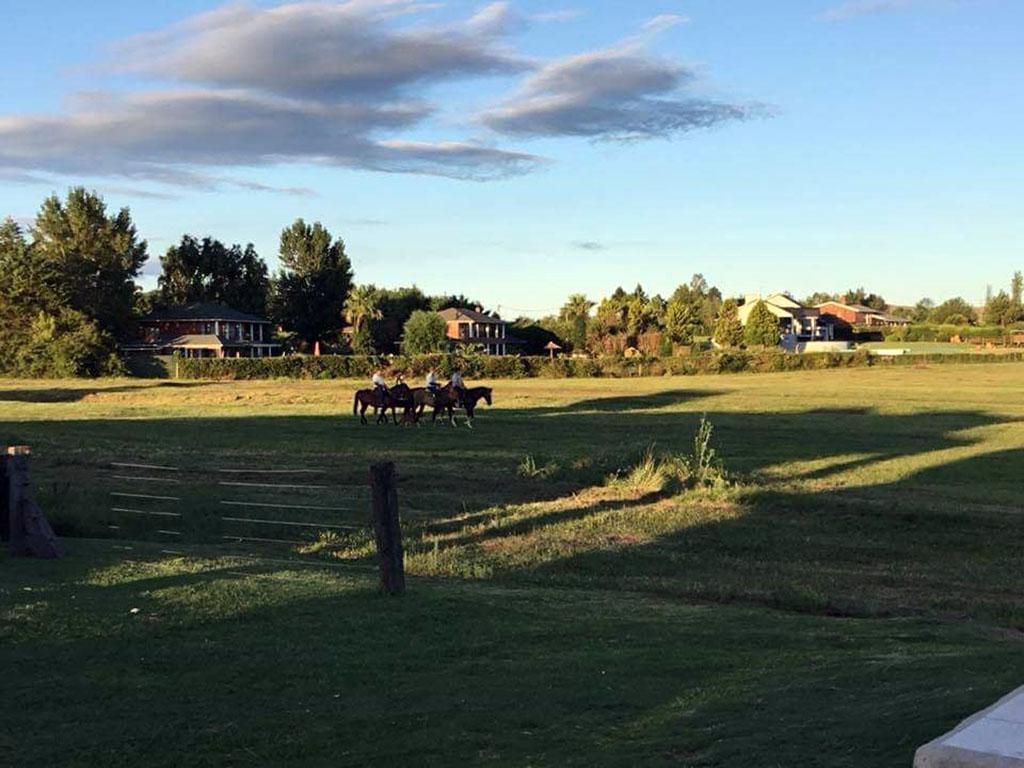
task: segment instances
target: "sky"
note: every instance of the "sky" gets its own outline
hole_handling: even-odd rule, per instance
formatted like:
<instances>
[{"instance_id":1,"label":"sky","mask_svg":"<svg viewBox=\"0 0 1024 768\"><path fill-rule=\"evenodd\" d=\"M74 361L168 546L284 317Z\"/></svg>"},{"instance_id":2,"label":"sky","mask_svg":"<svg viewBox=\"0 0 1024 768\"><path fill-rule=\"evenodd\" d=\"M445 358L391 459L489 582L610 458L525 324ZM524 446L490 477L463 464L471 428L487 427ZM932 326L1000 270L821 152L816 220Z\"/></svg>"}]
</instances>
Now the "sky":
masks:
<instances>
[{"instance_id":1,"label":"sky","mask_svg":"<svg viewBox=\"0 0 1024 768\"><path fill-rule=\"evenodd\" d=\"M0 213L28 224L45 196L81 183L102 193L111 208L128 205L151 254L142 283L153 285L160 255L185 233L254 245L274 269L279 232L297 217L320 221L345 240L358 282L389 286L416 284L429 293L465 293L507 316L548 314L576 291L598 299L620 285L668 294L697 271L729 295L786 290L798 296L863 286L898 304L960 295L977 304L990 284L1001 289L1024 264L1024 7L1018 0L648 0L480 3L419 0L222 4L187 0L165 3L0 0L5 29L0 64Z\"/></svg>"}]
</instances>

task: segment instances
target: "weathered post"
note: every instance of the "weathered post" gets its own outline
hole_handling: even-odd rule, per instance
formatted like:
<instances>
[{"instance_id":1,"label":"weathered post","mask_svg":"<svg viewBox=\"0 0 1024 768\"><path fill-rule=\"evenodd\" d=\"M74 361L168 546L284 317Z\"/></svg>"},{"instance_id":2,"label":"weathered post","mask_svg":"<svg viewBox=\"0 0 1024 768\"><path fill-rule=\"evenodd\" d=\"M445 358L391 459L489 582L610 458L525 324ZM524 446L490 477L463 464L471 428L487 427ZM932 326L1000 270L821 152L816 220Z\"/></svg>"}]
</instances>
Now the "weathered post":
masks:
<instances>
[{"instance_id":1,"label":"weathered post","mask_svg":"<svg viewBox=\"0 0 1024 768\"><path fill-rule=\"evenodd\" d=\"M4 466L8 487L7 497L10 545L13 556L31 556L50 559L63 557L63 551L52 529L32 495L29 467L30 449L26 446L7 447Z\"/></svg>"},{"instance_id":2,"label":"weathered post","mask_svg":"<svg viewBox=\"0 0 1024 768\"><path fill-rule=\"evenodd\" d=\"M390 461L371 463L369 470L373 522L379 565L381 590L391 595L400 595L405 591L404 558L399 517L397 491L397 475L394 463Z\"/></svg>"},{"instance_id":3,"label":"weathered post","mask_svg":"<svg viewBox=\"0 0 1024 768\"><path fill-rule=\"evenodd\" d=\"M10 531L11 513L9 505L9 483L6 466L7 460L6 451L0 457L0 541L5 542L10 541Z\"/></svg>"}]
</instances>

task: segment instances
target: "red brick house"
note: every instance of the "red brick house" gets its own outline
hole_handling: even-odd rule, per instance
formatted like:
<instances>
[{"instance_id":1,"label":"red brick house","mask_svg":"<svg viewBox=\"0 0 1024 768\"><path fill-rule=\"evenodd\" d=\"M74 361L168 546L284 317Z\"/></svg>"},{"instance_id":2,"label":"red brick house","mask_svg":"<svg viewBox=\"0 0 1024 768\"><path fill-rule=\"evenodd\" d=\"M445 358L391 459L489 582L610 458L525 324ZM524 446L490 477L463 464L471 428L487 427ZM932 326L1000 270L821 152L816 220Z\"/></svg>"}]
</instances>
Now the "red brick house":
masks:
<instances>
[{"instance_id":1,"label":"red brick house","mask_svg":"<svg viewBox=\"0 0 1024 768\"><path fill-rule=\"evenodd\" d=\"M827 315L842 321L851 326L884 327L893 327L909 325L910 321L908 319L892 315L887 312L879 310L861 304L847 304L836 301L829 301L816 306L821 316Z\"/></svg>"},{"instance_id":2,"label":"red brick house","mask_svg":"<svg viewBox=\"0 0 1024 768\"><path fill-rule=\"evenodd\" d=\"M494 314L483 313L480 309L474 310L462 308L448 308L438 313L446 324L446 335L452 344L475 346L488 355L505 355L516 351L524 342L507 334L507 322Z\"/></svg>"},{"instance_id":3,"label":"red brick house","mask_svg":"<svg viewBox=\"0 0 1024 768\"><path fill-rule=\"evenodd\" d=\"M138 338L120 346L124 353L165 355L179 353L186 357L264 357L279 354L281 346L273 341L273 325L269 320L238 311L216 303L202 303L154 311L138 321Z\"/></svg>"}]
</instances>

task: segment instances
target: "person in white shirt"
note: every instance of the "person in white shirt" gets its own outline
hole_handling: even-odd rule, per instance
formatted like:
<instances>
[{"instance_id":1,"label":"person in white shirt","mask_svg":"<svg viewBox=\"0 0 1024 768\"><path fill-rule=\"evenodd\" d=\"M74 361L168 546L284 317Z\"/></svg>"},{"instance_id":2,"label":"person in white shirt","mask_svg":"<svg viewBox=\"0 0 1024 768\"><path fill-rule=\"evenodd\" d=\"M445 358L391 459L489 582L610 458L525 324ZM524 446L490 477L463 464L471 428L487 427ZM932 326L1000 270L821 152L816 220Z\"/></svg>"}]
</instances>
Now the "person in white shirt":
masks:
<instances>
[{"instance_id":1,"label":"person in white shirt","mask_svg":"<svg viewBox=\"0 0 1024 768\"><path fill-rule=\"evenodd\" d=\"M372 383L380 405L382 407L384 406L387 389L386 381L383 374L382 370L378 369L372 374Z\"/></svg>"},{"instance_id":2,"label":"person in white shirt","mask_svg":"<svg viewBox=\"0 0 1024 768\"><path fill-rule=\"evenodd\" d=\"M461 371L457 369L453 371L449 384L457 393L458 401L461 402L465 392L465 386Z\"/></svg>"},{"instance_id":3,"label":"person in white shirt","mask_svg":"<svg viewBox=\"0 0 1024 768\"><path fill-rule=\"evenodd\" d=\"M426 376L426 387L432 394L437 392L438 387L438 377L435 369L431 367Z\"/></svg>"}]
</instances>

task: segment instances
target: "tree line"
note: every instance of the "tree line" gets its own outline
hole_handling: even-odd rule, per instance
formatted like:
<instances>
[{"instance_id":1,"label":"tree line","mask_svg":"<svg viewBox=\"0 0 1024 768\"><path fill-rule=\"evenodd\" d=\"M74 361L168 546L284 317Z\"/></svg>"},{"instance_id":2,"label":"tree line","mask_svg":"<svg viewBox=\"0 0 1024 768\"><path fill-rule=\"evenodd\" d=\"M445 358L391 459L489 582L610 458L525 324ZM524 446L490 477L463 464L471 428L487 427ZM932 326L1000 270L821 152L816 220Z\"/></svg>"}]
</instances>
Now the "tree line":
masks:
<instances>
[{"instance_id":1,"label":"tree line","mask_svg":"<svg viewBox=\"0 0 1024 768\"><path fill-rule=\"evenodd\" d=\"M480 304L463 295L428 296L416 286L392 288L357 283L344 241L321 224L298 219L279 234L278 269L273 275L252 244L226 244L211 236L184 235L162 255L156 289L144 293L136 283L150 254L126 207L111 213L100 195L77 186L62 199L54 194L44 200L32 224L25 229L9 217L0 227L0 372L16 375L94 375L123 373L116 342L132 337L137 319L158 308L214 301L274 321L288 349L307 352L318 346L329 351L369 354L398 352L436 352L446 344L445 325L436 312L449 307L477 308ZM511 323L511 333L526 343L524 351L538 353L552 340L568 351L601 354L619 354L632 347L651 355L666 355L708 336L722 346L775 345L778 323L764 305L754 308L744 328L737 316L742 299L726 298L699 273L664 298L637 285L631 292L620 288L596 302L581 294L570 295L557 314L539 319L519 318ZM841 294L814 293L803 301L812 306L832 299L902 314L917 323L967 325L979 321L1003 326L1024 321L1024 277L1016 272L1007 291L989 292L980 319L968 301L958 296L937 305L927 297L911 307L892 307L879 295L858 287Z\"/></svg>"},{"instance_id":2,"label":"tree line","mask_svg":"<svg viewBox=\"0 0 1024 768\"><path fill-rule=\"evenodd\" d=\"M161 256L157 289L143 292L136 283L149 256L147 242L140 238L127 207L111 213L100 195L77 186L62 199L54 194L44 200L32 224L25 228L9 217L0 224L0 373L30 376L114 375L125 371L117 352L117 342L133 337L138 319L156 309L211 301L273 320L291 349L310 350L319 344L330 350L369 353L395 350L408 320L419 313L413 326L428 329L419 343L433 349L438 345L438 310L453 306L470 307L477 304L462 295L428 296L416 287L389 289L354 284L354 272L343 241L318 222L296 221L281 232L278 253L280 267L274 275L252 245L226 244L211 236L199 238L187 233Z\"/></svg>"}]
</instances>

